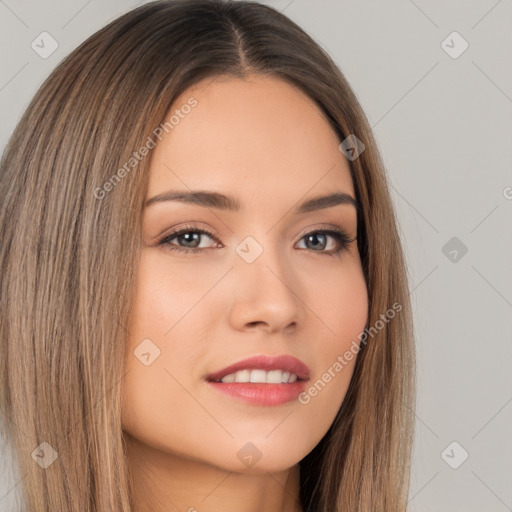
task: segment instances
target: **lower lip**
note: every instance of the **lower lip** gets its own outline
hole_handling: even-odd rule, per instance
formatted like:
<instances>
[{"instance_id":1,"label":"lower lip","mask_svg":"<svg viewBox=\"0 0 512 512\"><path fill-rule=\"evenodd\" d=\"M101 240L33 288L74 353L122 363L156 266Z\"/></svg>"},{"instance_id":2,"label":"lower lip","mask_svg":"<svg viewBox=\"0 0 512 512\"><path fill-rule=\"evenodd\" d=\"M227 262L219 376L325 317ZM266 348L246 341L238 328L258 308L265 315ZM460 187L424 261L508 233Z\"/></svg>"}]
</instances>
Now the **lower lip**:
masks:
<instances>
[{"instance_id":1,"label":"lower lip","mask_svg":"<svg viewBox=\"0 0 512 512\"><path fill-rule=\"evenodd\" d=\"M277 406L295 400L302 391L303 393L308 381L296 381L293 383L273 384L259 383L235 383L207 382L213 387L220 392L234 397L255 405L270 406Z\"/></svg>"}]
</instances>

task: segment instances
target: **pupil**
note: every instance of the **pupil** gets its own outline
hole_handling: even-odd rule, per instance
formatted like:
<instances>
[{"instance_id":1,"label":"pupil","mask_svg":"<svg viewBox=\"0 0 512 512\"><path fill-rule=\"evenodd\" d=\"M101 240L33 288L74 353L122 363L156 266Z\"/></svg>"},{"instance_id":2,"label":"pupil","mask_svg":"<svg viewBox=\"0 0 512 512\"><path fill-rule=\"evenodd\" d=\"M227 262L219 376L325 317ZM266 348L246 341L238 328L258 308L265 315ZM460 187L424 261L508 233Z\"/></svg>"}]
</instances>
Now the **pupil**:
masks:
<instances>
[{"instance_id":1,"label":"pupil","mask_svg":"<svg viewBox=\"0 0 512 512\"><path fill-rule=\"evenodd\" d=\"M187 243L191 241L191 237L195 237L195 240L192 240L192 246L190 246L194 248L197 247L199 244L199 233L187 233L180 236L184 239L185 239L186 244Z\"/></svg>"},{"instance_id":2,"label":"pupil","mask_svg":"<svg viewBox=\"0 0 512 512\"><path fill-rule=\"evenodd\" d=\"M325 234L321 233L316 233L318 234L313 234L308 236L308 240L315 239L319 240L318 239L319 235L320 237L324 237L324 242L322 245L322 243L319 245L323 246L319 248L324 249L325 247Z\"/></svg>"}]
</instances>

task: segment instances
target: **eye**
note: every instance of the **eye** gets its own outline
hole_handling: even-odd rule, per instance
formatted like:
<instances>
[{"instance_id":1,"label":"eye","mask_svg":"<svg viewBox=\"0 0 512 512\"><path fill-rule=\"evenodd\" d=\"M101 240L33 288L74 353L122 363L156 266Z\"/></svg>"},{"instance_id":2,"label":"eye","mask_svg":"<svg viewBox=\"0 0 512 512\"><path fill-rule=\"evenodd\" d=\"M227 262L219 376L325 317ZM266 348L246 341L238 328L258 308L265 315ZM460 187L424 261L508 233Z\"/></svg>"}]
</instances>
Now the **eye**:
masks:
<instances>
[{"instance_id":1,"label":"eye","mask_svg":"<svg viewBox=\"0 0 512 512\"><path fill-rule=\"evenodd\" d=\"M157 246L165 246L170 250L188 253L197 253L209 247L201 247L201 239L206 236L212 239L216 238L210 233L208 231L196 228L185 227L181 229L165 236L158 242ZM185 245L181 247L180 243L184 243ZM172 243L175 239L178 243Z\"/></svg>"},{"instance_id":2,"label":"eye","mask_svg":"<svg viewBox=\"0 0 512 512\"><path fill-rule=\"evenodd\" d=\"M310 249L311 251L332 256L340 253L346 249L347 251L349 244L356 239L351 240L343 230L337 228L335 229L324 229L312 231L308 233L301 238L301 241L305 240L306 245L306 249ZM334 248L328 251L325 250L328 244L329 237L334 240Z\"/></svg>"},{"instance_id":3,"label":"eye","mask_svg":"<svg viewBox=\"0 0 512 512\"><path fill-rule=\"evenodd\" d=\"M193 253L197 254L205 250L222 246L213 234L205 230L193 227L184 227L163 237L156 245L163 246L172 251L178 251L184 253ZM309 232L300 239L300 242L305 241L306 245L305 249L322 254L333 256L347 250L350 243L353 242L344 231L338 228L322 229ZM200 246L205 236L215 241L215 246ZM334 240L334 248L331 246L330 250L325 250L329 244L329 238Z\"/></svg>"}]
</instances>

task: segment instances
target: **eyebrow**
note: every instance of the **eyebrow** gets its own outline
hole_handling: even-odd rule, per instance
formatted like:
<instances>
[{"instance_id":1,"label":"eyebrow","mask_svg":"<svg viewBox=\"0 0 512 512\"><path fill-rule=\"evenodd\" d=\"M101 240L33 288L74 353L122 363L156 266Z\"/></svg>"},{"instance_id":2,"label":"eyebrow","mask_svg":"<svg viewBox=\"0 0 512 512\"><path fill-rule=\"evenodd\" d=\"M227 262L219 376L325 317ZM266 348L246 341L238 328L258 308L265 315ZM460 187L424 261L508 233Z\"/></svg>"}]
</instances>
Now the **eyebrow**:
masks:
<instances>
[{"instance_id":1,"label":"eyebrow","mask_svg":"<svg viewBox=\"0 0 512 512\"><path fill-rule=\"evenodd\" d=\"M169 201L175 201L228 211L240 211L241 205L237 199L217 192L197 191L187 191L171 190L153 197L147 200L144 205L146 207L158 203ZM342 204L346 204L351 205L358 209L358 202L349 194L342 192L336 192L331 194L312 198L304 202L297 207L294 212L296 214L301 214L331 207Z\"/></svg>"}]
</instances>

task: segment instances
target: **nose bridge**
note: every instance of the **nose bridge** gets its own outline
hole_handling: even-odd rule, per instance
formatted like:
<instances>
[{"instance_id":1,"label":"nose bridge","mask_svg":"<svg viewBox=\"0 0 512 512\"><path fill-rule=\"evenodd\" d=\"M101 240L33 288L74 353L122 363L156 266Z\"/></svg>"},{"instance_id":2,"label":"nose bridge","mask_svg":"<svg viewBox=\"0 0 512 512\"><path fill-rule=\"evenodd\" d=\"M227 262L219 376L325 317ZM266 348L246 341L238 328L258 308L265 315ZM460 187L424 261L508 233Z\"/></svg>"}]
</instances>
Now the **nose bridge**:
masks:
<instances>
[{"instance_id":1,"label":"nose bridge","mask_svg":"<svg viewBox=\"0 0 512 512\"><path fill-rule=\"evenodd\" d=\"M241 276L246 275L246 279L256 278L261 284L265 283L271 286L274 282L278 288L285 286L282 281L286 280L286 275L290 274L290 262L286 260L286 254L272 236L267 233L266 236L262 235L258 235L258 240L253 236L248 236L236 247L236 251L239 257L235 267L238 267Z\"/></svg>"},{"instance_id":2,"label":"nose bridge","mask_svg":"<svg viewBox=\"0 0 512 512\"><path fill-rule=\"evenodd\" d=\"M232 321L238 328L242 328L248 324L263 323L271 330L282 329L299 320L301 302L298 298L293 276L293 269L286 259L286 252L280 249L271 236L266 236L261 244L255 237L248 236L236 247L237 257L234 270L237 286L232 311Z\"/></svg>"}]
</instances>

